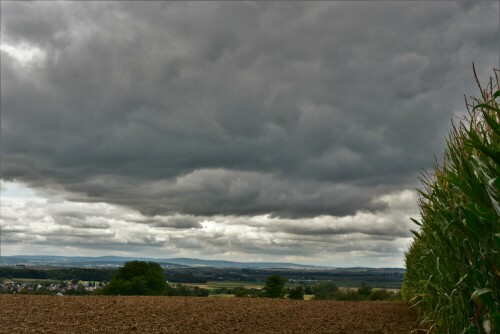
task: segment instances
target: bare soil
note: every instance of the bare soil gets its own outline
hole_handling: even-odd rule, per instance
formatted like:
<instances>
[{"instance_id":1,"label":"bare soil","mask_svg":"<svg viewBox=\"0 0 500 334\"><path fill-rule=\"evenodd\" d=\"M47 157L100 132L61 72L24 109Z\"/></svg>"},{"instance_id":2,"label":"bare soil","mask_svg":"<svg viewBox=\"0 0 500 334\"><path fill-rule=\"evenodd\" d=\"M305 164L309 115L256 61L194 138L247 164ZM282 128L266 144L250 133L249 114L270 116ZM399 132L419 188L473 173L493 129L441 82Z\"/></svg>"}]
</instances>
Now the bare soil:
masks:
<instances>
[{"instance_id":1,"label":"bare soil","mask_svg":"<svg viewBox=\"0 0 500 334\"><path fill-rule=\"evenodd\" d=\"M357 333L408 333L417 326L415 312L402 302L356 302L312 301L241 298L158 297L92 296L46 296L0 295L0 333L176 333L315 333Z\"/></svg>"}]
</instances>

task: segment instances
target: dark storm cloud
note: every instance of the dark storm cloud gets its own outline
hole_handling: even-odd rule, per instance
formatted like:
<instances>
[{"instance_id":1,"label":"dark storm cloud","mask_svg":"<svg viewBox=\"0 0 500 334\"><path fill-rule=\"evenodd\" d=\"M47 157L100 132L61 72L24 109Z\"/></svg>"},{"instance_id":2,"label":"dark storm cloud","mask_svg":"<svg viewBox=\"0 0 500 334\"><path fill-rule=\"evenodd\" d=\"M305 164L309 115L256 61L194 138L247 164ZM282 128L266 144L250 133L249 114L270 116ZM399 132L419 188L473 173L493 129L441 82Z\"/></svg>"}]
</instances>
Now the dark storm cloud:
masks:
<instances>
[{"instance_id":1,"label":"dark storm cloud","mask_svg":"<svg viewBox=\"0 0 500 334\"><path fill-rule=\"evenodd\" d=\"M379 189L343 184L330 183L325 185L315 180L284 180L269 174L254 172L231 171L222 169L210 169L206 170L197 170L171 180L153 181L145 180L131 182L125 178L102 177L89 177L85 182L72 184L72 190L86 194L82 196L68 193L67 198L76 201L87 201L90 188L93 201L109 201L126 206L139 208L141 212L152 216L167 212L175 212L179 210L195 215L237 214L246 215L271 213L282 216L310 216L324 214L346 214L353 213L355 201L364 202L364 209L385 209L387 204L373 201L372 197Z\"/></svg>"},{"instance_id":2,"label":"dark storm cloud","mask_svg":"<svg viewBox=\"0 0 500 334\"><path fill-rule=\"evenodd\" d=\"M1 133L2 179L18 179L36 187L65 189L70 200L113 203L135 208L146 214L239 215L271 214L282 217L301 217L327 214L339 216L388 208L375 199L392 191L413 187L419 171L432 165L434 153L440 155L452 115L463 111L461 93L472 92L471 60L477 63L482 80L498 61L498 2L383 2L253 3L233 2L21 3L2 3L1 106L2 112ZM157 226L199 228L198 220L152 222ZM65 217L66 224L102 224ZM292 233L315 234L319 231L288 227Z\"/></svg>"}]
</instances>

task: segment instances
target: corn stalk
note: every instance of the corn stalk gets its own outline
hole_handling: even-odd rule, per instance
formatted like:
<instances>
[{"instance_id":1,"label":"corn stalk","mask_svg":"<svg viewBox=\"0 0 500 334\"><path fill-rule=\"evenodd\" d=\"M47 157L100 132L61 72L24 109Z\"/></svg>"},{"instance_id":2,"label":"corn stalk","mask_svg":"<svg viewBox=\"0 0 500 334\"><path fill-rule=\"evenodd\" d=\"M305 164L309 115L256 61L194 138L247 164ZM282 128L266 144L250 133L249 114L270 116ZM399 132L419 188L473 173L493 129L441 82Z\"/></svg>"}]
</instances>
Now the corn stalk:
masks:
<instances>
[{"instance_id":1,"label":"corn stalk","mask_svg":"<svg viewBox=\"0 0 500 334\"><path fill-rule=\"evenodd\" d=\"M420 220L413 220L418 227L412 233L414 238L405 256L406 271L403 284L403 298L419 310L421 326L429 332L442 333L500 333L500 110L499 70L494 70L495 79L490 78L487 88L483 89L476 78L482 97L465 99L469 115L453 126L448 137L443 161L435 165L432 173L424 173L420 179L422 184L419 193Z\"/></svg>"}]
</instances>

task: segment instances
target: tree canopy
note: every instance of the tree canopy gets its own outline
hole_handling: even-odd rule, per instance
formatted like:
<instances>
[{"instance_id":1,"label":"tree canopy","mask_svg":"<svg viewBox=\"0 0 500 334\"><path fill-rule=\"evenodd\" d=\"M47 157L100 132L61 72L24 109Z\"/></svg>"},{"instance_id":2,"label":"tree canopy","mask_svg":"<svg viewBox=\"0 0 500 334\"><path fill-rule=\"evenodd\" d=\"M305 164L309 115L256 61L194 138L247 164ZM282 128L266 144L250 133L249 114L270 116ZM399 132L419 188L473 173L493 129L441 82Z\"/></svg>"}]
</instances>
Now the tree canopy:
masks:
<instances>
[{"instance_id":1,"label":"tree canopy","mask_svg":"<svg viewBox=\"0 0 500 334\"><path fill-rule=\"evenodd\" d=\"M264 290L263 296L265 297L272 298L283 298L285 295L285 282L286 282L285 278L279 275L272 275L268 277L267 276L266 284L263 290Z\"/></svg>"},{"instance_id":2,"label":"tree canopy","mask_svg":"<svg viewBox=\"0 0 500 334\"><path fill-rule=\"evenodd\" d=\"M109 295L163 295L167 293L168 285L166 282L162 268L158 263L139 261L132 261L126 263L112 278L109 284L102 289L102 294Z\"/></svg>"},{"instance_id":3,"label":"tree canopy","mask_svg":"<svg viewBox=\"0 0 500 334\"><path fill-rule=\"evenodd\" d=\"M298 287L291 288L289 291L289 298L292 299L303 300L304 298L304 290L302 286L296 286Z\"/></svg>"}]
</instances>

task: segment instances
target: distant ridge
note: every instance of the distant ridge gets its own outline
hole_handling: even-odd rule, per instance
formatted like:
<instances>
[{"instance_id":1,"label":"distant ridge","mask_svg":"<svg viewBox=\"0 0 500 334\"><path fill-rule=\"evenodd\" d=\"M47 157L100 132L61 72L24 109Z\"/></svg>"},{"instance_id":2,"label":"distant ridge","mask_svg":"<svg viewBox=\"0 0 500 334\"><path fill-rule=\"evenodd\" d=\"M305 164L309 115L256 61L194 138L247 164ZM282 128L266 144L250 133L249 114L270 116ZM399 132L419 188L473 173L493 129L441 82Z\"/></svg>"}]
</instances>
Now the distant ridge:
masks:
<instances>
[{"instance_id":1,"label":"distant ridge","mask_svg":"<svg viewBox=\"0 0 500 334\"><path fill-rule=\"evenodd\" d=\"M171 263L187 265L194 267L204 266L205 267L228 268L288 268L307 269L311 269L328 268L318 266L298 264L293 263L279 262L240 262L220 260L205 260L193 258L171 258L165 260Z\"/></svg>"},{"instance_id":2,"label":"distant ridge","mask_svg":"<svg viewBox=\"0 0 500 334\"><path fill-rule=\"evenodd\" d=\"M241 262L218 260L206 260L191 258L173 258L165 259L141 257L102 256L98 257L70 256L34 255L17 255L15 256L2 256L0 259L0 265L54 266L74 266L78 267L97 266L121 266L126 262L136 260L157 262L164 266L173 268L192 267L234 268L238 268L242 269L246 268L257 269L261 268L270 269L274 268L287 269L312 269L333 268L282 262Z\"/></svg>"}]
</instances>

